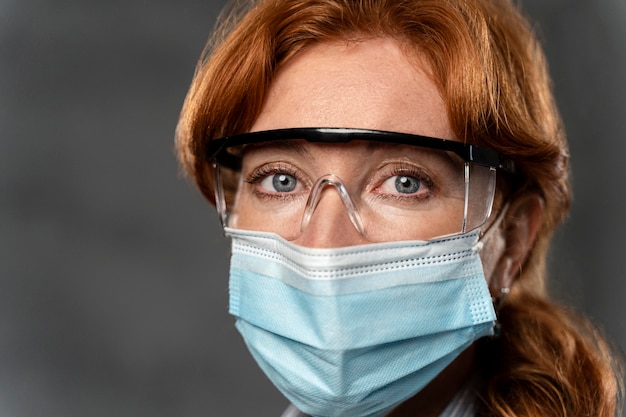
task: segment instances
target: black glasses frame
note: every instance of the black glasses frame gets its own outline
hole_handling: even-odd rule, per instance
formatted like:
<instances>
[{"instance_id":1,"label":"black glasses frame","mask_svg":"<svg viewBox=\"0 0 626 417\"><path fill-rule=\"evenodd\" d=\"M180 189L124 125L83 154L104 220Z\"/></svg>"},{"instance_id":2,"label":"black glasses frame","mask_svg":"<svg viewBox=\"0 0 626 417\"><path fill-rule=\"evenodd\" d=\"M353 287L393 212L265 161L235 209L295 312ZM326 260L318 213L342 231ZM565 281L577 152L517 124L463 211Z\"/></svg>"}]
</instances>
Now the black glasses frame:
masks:
<instances>
[{"instance_id":1,"label":"black glasses frame","mask_svg":"<svg viewBox=\"0 0 626 417\"><path fill-rule=\"evenodd\" d=\"M228 148L242 145L273 141L300 139L316 143L346 143L352 141L375 141L417 146L440 150L449 151L457 155L465 161L491 167L514 174L516 173L516 165L512 159L490 148L443 139L411 134L367 129L341 128L288 128L253 132L219 138L209 142L207 148L207 155L210 160L218 159L221 164L235 169L239 164L235 157L227 152Z\"/></svg>"}]
</instances>

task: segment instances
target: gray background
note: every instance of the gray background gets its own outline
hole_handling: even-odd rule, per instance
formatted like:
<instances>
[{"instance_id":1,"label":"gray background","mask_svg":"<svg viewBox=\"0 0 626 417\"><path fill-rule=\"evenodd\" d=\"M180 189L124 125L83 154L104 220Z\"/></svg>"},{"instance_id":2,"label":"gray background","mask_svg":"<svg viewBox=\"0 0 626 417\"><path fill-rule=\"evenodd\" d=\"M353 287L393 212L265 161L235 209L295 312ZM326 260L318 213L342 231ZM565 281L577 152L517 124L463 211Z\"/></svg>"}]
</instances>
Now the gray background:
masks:
<instances>
[{"instance_id":1,"label":"gray background","mask_svg":"<svg viewBox=\"0 0 626 417\"><path fill-rule=\"evenodd\" d=\"M215 213L180 175L172 152L174 127L193 69L222 1L62 0L0 0L0 416L164 416L277 417L286 403L253 365L227 313L227 273L228 243L221 237ZM626 177L623 170L626 145L626 2L622 0L525 0L524 7L538 21L551 64L556 91L572 142L575 196L571 219L560 233L551 264L559 297L583 309L612 336L623 350L626 345L626 291L624 196Z\"/></svg>"}]
</instances>

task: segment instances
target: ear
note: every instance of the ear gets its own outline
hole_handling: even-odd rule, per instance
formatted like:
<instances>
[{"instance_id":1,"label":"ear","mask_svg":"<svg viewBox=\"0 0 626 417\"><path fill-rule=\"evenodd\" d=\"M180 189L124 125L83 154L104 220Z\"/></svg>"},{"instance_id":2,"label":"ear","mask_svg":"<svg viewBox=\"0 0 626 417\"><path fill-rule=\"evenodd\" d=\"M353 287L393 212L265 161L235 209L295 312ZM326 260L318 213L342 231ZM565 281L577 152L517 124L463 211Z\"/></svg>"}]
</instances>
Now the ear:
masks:
<instances>
[{"instance_id":1,"label":"ear","mask_svg":"<svg viewBox=\"0 0 626 417\"><path fill-rule=\"evenodd\" d=\"M494 270L490 284L492 294L500 294L502 290L510 288L519 276L525 261L533 246L543 220L544 206L544 199L535 193L524 193L513 199L510 203L501 226L503 239L505 245Z\"/></svg>"}]
</instances>

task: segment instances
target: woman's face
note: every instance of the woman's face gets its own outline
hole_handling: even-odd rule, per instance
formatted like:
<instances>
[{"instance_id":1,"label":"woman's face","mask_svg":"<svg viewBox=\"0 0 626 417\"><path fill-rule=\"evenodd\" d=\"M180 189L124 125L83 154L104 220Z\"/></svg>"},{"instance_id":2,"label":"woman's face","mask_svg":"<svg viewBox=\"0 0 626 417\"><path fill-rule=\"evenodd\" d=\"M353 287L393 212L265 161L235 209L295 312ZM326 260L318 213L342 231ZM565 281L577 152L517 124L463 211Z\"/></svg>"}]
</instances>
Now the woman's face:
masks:
<instances>
[{"instance_id":1,"label":"woman's face","mask_svg":"<svg viewBox=\"0 0 626 417\"><path fill-rule=\"evenodd\" d=\"M448 118L445 104L426 66L420 66L417 59L408 60L395 41L388 39L376 39L357 43L323 43L309 48L282 67L271 87L265 104L251 131L306 127L362 128L415 134L457 141ZM292 166L305 172L311 182L327 174L333 174L342 179L347 188L364 181L363 175L376 169L384 161L413 160L408 147L372 148L363 143L327 144L301 142L299 146L252 146L250 151L244 150L241 178L233 209L236 214L230 219L230 226L242 229L269 231L283 230L282 217L255 209L258 200L271 203L280 191L282 186L289 190L298 190L298 183L274 174L273 168L264 171L266 165L279 166L280 172L289 172ZM307 227L296 235L293 242L305 247L334 248L368 243L366 236L355 228L347 213L345 203L333 187L328 187L323 193ZM427 239L455 232L449 228L458 221L458 209L452 204L443 204L432 219L422 222L397 222L387 240ZM501 262L505 249L504 235L499 228L490 233L481 254L485 275L494 293L510 285L507 267L515 261ZM449 398L444 396L454 392L471 368L471 350L467 350L436 378L424 392L425 404L445 404ZM382 187L392 195L395 190ZM295 172L292 177L299 179Z\"/></svg>"},{"instance_id":2,"label":"woman's face","mask_svg":"<svg viewBox=\"0 0 626 417\"><path fill-rule=\"evenodd\" d=\"M390 39L377 39L361 42L323 43L309 48L282 67L271 87L263 109L251 130L255 131L299 127L344 127L384 130L456 140L447 116L445 105L436 86L429 76L427 67L419 65L415 59L409 61L396 42ZM362 183L378 193L375 198L395 198L394 184L381 177L379 183L371 184L383 171L379 167L398 166L412 159L410 146L392 145L378 148L357 142L337 145L304 143L300 149L261 148L251 152L244 158L243 181L235 203L237 215L231 222L231 226L244 229L275 231L281 225L254 208L260 189L264 194L269 185L261 180L254 184L257 191L241 192L241 188L252 187L245 179L267 161L303 170L312 181L326 174L333 174L345 182L348 189L354 184ZM308 247L339 247L367 243L366 237L356 229L350 220L338 192L324 191L306 229L293 242ZM426 239L454 232L463 201L452 197L423 221L398 224L398 228L388 228L384 240Z\"/></svg>"}]
</instances>

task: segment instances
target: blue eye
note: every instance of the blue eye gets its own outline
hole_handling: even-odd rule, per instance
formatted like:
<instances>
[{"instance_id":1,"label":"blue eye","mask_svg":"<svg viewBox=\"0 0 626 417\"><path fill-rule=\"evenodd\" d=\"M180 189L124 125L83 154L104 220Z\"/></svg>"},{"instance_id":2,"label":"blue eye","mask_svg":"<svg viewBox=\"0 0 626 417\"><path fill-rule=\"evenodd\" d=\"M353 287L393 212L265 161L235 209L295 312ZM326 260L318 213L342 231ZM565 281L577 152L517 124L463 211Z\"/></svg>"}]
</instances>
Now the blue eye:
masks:
<instances>
[{"instance_id":1,"label":"blue eye","mask_svg":"<svg viewBox=\"0 0 626 417\"><path fill-rule=\"evenodd\" d=\"M282 173L271 175L264 178L260 183L261 187L269 191L273 192L284 193L288 193L293 192L296 188L298 184L298 180L293 175Z\"/></svg>"},{"instance_id":2,"label":"blue eye","mask_svg":"<svg viewBox=\"0 0 626 417\"><path fill-rule=\"evenodd\" d=\"M420 189L422 185L420 180L416 178L411 176L402 175L395 178L395 188L397 192L404 194L412 194L416 192Z\"/></svg>"},{"instance_id":3,"label":"blue eye","mask_svg":"<svg viewBox=\"0 0 626 417\"><path fill-rule=\"evenodd\" d=\"M382 198L388 198L409 199L420 202L432 195L434 187L430 177L424 172L412 167L407 168L402 166L398 167L391 166L384 169L378 175L382 180L375 189L375 193Z\"/></svg>"}]
</instances>

